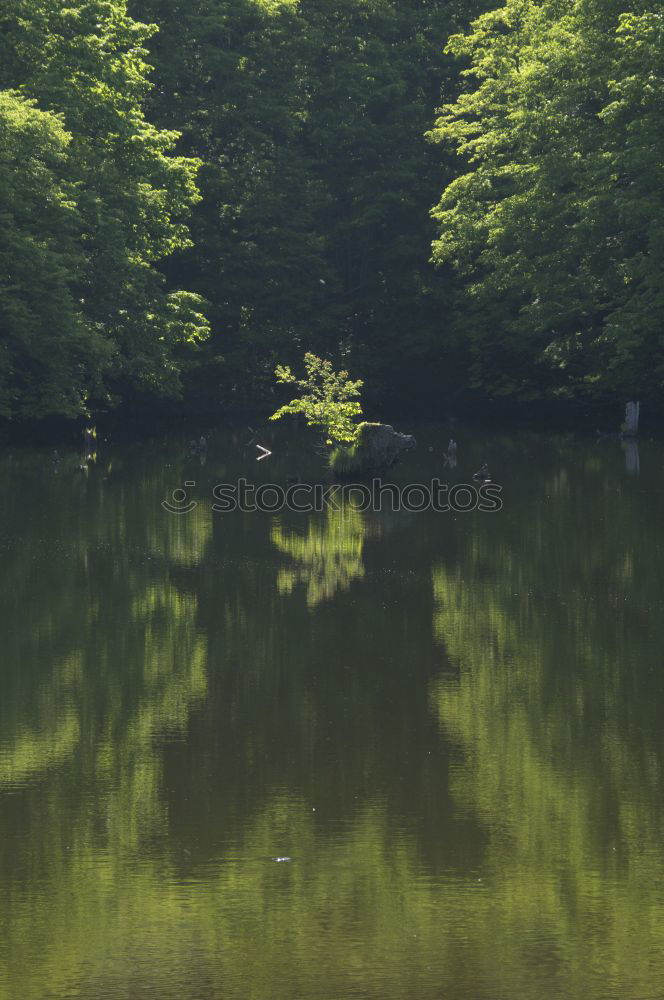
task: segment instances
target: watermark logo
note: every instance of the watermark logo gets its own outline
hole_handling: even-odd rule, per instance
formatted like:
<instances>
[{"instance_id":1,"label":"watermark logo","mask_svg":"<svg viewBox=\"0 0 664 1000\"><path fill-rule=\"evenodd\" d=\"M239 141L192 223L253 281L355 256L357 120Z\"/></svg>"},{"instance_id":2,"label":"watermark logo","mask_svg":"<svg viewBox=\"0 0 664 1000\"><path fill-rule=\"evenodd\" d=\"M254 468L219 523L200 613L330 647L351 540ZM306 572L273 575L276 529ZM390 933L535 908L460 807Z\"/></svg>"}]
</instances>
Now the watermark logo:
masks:
<instances>
[{"instance_id":1,"label":"watermark logo","mask_svg":"<svg viewBox=\"0 0 664 1000\"><path fill-rule=\"evenodd\" d=\"M341 511L346 505L359 512L396 512L419 513L425 511L463 513L472 511L497 512L503 508L502 487L494 482L447 484L436 478L427 483L392 484L377 478L370 483L331 484L295 482L286 486L275 483L254 484L243 478L234 483L219 483L212 488L211 511L220 514L235 512L260 512L273 514L283 511L299 513L318 513L326 511ZM163 508L170 513L181 514L191 513L199 504L190 498L187 490L197 486L194 481L186 481L183 488L174 489L170 500L161 501Z\"/></svg>"},{"instance_id":2,"label":"watermark logo","mask_svg":"<svg viewBox=\"0 0 664 1000\"><path fill-rule=\"evenodd\" d=\"M196 481L186 481L183 488L177 488L172 492L170 500L163 500L161 506L170 513L179 514L189 514L199 505L196 501L188 499L187 489L195 487Z\"/></svg>"}]
</instances>

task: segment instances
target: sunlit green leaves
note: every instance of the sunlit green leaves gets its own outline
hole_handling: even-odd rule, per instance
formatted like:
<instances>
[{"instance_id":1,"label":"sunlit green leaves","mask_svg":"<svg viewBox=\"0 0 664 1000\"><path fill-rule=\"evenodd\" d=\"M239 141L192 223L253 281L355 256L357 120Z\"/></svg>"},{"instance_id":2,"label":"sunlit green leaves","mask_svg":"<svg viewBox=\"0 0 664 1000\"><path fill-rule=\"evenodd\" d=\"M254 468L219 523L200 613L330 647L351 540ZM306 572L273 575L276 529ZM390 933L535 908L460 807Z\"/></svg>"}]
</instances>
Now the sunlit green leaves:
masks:
<instances>
[{"instance_id":1,"label":"sunlit green leaves","mask_svg":"<svg viewBox=\"0 0 664 1000\"><path fill-rule=\"evenodd\" d=\"M476 20L467 34L452 37L447 49L467 62L467 89L455 102L444 105L431 137L458 151L460 176L448 185L433 213L441 231L433 252L438 264L451 263L463 279L471 309L457 320L474 347L475 382L489 393L529 396L553 392L658 395L664 372L661 333L662 220L663 213L661 97L663 76L661 15L632 2L635 13L622 13L613 0L531 3L524 0L507 0L504 6Z\"/></svg>"},{"instance_id":2,"label":"sunlit green leaves","mask_svg":"<svg viewBox=\"0 0 664 1000\"><path fill-rule=\"evenodd\" d=\"M284 416L302 414L310 427L315 426L324 429L327 444L351 443L355 440L358 426L357 419L363 412L357 399L363 384L361 380L351 381L346 370L335 372L330 361L308 352L304 355L305 377L298 379L287 366L278 366L275 372L277 381L284 384L295 384L302 394L277 410L269 419L276 420Z\"/></svg>"},{"instance_id":3,"label":"sunlit green leaves","mask_svg":"<svg viewBox=\"0 0 664 1000\"><path fill-rule=\"evenodd\" d=\"M173 155L178 133L156 129L143 116L142 103L149 89L145 43L156 29L131 20L123 0L75 0L63 9L48 0L18 0L0 13L0 87L14 89L4 94L0 111L7 131L0 173L0 205L9 213L1 240L5 245L0 302L5 318L0 335L4 362L0 380L0 411L6 416L78 415L107 397L109 388L121 391L131 385L159 393L178 393L179 379L175 348L201 340L207 334L201 299L171 291L155 264L190 245L187 223L190 207L197 199L195 160ZM18 123L18 108L22 108L23 124Z\"/></svg>"}]
</instances>

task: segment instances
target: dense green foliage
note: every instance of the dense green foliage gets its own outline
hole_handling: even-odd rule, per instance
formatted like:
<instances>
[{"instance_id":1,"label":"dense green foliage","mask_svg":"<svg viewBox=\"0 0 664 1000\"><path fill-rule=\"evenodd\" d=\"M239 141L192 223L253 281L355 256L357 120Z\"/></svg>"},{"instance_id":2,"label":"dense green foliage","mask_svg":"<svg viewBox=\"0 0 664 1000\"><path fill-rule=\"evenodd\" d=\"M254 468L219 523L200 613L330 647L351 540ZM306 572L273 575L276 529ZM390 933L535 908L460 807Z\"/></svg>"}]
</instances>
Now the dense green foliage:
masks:
<instances>
[{"instance_id":1,"label":"dense green foliage","mask_svg":"<svg viewBox=\"0 0 664 1000\"><path fill-rule=\"evenodd\" d=\"M422 378L450 361L443 356L450 290L428 263L435 229L429 215L453 157L425 141L443 87L455 88L456 64L442 53L445 39L486 4L440 0L423 5L417 0L274 0L200 0L196 4L157 0L133 0L136 13L160 24L150 46L157 80L150 111L162 126L183 130L187 150L204 160L200 181L203 197L192 226L196 247L187 262L187 281L211 302L214 334L196 392L213 406L269 390L276 362L296 363L307 349L337 356L350 354L373 396L400 389L412 398Z\"/></svg>"},{"instance_id":2,"label":"dense green foliage","mask_svg":"<svg viewBox=\"0 0 664 1000\"><path fill-rule=\"evenodd\" d=\"M664 18L655 0L507 0L490 11L491 0L145 0L8 0L0 14L0 214L0 415L8 416L75 415L111 404L127 394L177 395L184 375L185 402L209 413L266 399L276 363L293 364L307 351L344 360L365 380L372 404L388 399L430 405L451 397L623 399L634 394L656 403L664 377L662 325Z\"/></svg>"},{"instance_id":3,"label":"dense green foliage","mask_svg":"<svg viewBox=\"0 0 664 1000\"><path fill-rule=\"evenodd\" d=\"M0 377L0 412L8 416L84 413L90 397L100 402L119 385L133 384L157 393L177 391L178 373L173 352L178 344L200 338L206 331L197 296L168 288L154 263L188 244L186 217L196 197L196 162L171 155L177 134L158 130L147 122L140 107L147 91L145 44L153 30L129 18L124 1L75 0L65 8L51 0L11 0L0 14L0 92L0 120L3 154L0 164L0 210L3 222L0 237L0 333L3 361Z\"/></svg>"},{"instance_id":4,"label":"dense green foliage","mask_svg":"<svg viewBox=\"0 0 664 1000\"><path fill-rule=\"evenodd\" d=\"M475 384L492 393L523 396L634 393L657 399L664 374L663 302L664 146L664 18L659 5L636 0L572 0L537 3L508 0L502 7L477 19L468 34L453 36L447 49L470 63L469 85L456 102L444 107L432 136L455 145L465 161L461 173L446 189L435 213L442 229L435 250L438 261L451 262L468 281L463 288L464 310L457 322L472 347Z\"/></svg>"}]
</instances>

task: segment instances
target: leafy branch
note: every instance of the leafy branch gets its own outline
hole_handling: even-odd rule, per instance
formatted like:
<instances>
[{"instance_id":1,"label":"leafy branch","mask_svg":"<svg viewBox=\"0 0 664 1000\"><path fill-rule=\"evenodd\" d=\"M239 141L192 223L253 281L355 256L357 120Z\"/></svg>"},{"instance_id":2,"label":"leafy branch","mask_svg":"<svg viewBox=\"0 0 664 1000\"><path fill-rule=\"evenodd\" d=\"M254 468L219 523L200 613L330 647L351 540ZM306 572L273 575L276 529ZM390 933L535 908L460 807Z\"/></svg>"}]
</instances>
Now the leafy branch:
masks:
<instances>
[{"instance_id":1,"label":"leafy branch","mask_svg":"<svg viewBox=\"0 0 664 1000\"><path fill-rule=\"evenodd\" d=\"M288 415L303 414L308 425L323 428L327 445L354 443L358 426L356 419L362 415L362 408L358 399L363 382L351 380L346 370L335 372L330 361L319 357L308 351L304 357L305 376L299 379L289 367L280 365L274 370L278 383L296 385L301 394L277 410L269 419L276 420Z\"/></svg>"}]
</instances>

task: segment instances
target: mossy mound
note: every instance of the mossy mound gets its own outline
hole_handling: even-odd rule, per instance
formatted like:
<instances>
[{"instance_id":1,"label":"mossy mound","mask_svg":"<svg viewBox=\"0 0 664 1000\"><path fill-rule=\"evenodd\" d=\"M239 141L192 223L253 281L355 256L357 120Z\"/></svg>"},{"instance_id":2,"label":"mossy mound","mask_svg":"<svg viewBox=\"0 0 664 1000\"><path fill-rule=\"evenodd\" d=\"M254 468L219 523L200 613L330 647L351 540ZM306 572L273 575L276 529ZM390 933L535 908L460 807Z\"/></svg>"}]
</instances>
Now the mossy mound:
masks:
<instances>
[{"instance_id":1,"label":"mossy mound","mask_svg":"<svg viewBox=\"0 0 664 1000\"><path fill-rule=\"evenodd\" d=\"M396 432L392 426L380 423L363 422L358 427L356 440L347 447L337 446L330 455L329 464L333 473L342 478L382 472L394 465L399 459L402 453L416 446L416 440L411 436Z\"/></svg>"}]
</instances>

